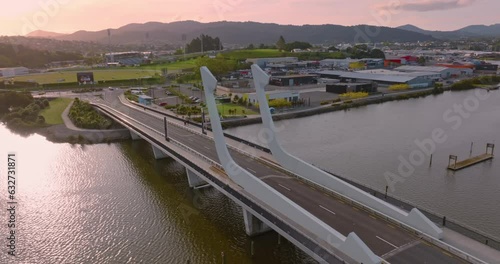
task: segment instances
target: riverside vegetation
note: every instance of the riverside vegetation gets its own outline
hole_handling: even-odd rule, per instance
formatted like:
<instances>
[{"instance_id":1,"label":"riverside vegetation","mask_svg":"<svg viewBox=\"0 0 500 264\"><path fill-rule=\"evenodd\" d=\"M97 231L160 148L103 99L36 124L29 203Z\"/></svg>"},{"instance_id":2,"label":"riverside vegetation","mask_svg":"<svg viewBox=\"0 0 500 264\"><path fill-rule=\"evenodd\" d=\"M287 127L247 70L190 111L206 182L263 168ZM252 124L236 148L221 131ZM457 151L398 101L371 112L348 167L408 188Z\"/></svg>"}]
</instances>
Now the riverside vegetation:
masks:
<instances>
[{"instance_id":1,"label":"riverside vegetation","mask_svg":"<svg viewBox=\"0 0 500 264\"><path fill-rule=\"evenodd\" d=\"M48 99L34 99L30 93L5 92L0 94L0 113L1 121L7 125L7 127L16 132L23 134L28 134L34 131L35 129L46 126L45 119L44 117L40 115L40 111L50 106Z\"/></svg>"},{"instance_id":2,"label":"riverside vegetation","mask_svg":"<svg viewBox=\"0 0 500 264\"><path fill-rule=\"evenodd\" d=\"M76 126L80 128L89 129L108 129L113 125L112 121L104 117L95 109L88 103L82 101L77 98L75 98L74 102L69 112L69 117Z\"/></svg>"}]
</instances>

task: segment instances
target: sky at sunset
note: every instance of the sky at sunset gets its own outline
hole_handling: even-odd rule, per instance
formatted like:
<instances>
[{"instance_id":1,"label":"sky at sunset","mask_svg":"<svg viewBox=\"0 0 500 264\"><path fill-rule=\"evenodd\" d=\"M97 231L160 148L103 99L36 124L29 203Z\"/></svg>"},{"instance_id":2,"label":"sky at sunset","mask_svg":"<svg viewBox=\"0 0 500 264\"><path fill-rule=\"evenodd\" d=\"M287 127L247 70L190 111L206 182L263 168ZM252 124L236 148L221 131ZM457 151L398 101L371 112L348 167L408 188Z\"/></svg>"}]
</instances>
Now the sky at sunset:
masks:
<instances>
[{"instance_id":1,"label":"sky at sunset","mask_svg":"<svg viewBox=\"0 0 500 264\"><path fill-rule=\"evenodd\" d=\"M141 23L150 21L169 22L184 20L194 20L202 22L225 21L251 21L298 25L307 24L334 24L345 25L368 24L394 27L406 24L413 24L425 29L442 30L454 30L473 24L491 24L500 23L500 0L494 0L319 0L198 0L194 1L176 0L21 0L2 4L2 16L0 16L0 35L24 35L37 29L64 33L70 33L80 30L94 31L109 28L117 28L130 23Z\"/></svg>"}]
</instances>

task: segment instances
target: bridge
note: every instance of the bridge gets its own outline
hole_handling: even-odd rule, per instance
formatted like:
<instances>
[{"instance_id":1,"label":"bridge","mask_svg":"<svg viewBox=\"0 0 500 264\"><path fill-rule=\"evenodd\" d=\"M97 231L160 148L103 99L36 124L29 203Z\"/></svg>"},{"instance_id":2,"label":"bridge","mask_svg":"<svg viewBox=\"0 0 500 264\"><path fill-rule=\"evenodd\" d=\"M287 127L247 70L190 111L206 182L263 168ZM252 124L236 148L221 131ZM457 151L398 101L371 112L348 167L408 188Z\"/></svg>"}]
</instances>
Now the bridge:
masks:
<instances>
[{"instance_id":1,"label":"bridge","mask_svg":"<svg viewBox=\"0 0 500 264\"><path fill-rule=\"evenodd\" d=\"M122 96L107 96L107 100L94 103L100 110L130 130L133 139L144 139L152 145L154 156L158 159L170 157L185 167L189 185L192 189L212 186L242 207L246 233L251 237L273 229L320 263L486 263L465 252L446 243L442 238L442 231L416 209L406 212L341 181L288 153L280 147L273 132L272 118L269 113L264 91L267 76L257 68L253 69L264 125L270 132L269 144L272 154L255 145L233 137L229 138L223 134L213 95L217 82L206 68L201 68L213 133L203 132L198 128L184 125L182 121L173 116L129 102Z\"/></svg>"}]
</instances>

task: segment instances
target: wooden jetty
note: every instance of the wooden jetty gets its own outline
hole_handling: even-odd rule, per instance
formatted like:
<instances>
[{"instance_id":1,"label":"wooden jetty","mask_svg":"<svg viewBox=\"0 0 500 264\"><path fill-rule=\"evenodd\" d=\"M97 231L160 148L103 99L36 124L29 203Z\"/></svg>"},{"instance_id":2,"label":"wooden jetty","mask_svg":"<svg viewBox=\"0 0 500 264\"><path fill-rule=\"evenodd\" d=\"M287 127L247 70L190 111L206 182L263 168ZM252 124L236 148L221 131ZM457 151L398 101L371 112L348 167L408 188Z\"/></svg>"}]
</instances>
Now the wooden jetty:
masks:
<instances>
[{"instance_id":1,"label":"wooden jetty","mask_svg":"<svg viewBox=\"0 0 500 264\"><path fill-rule=\"evenodd\" d=\"M493 159L494 155L493 156L494 148L494 144L487 144L486 151L486 153L476 156L457 162L457 156L453 155L449 155L449 161L447 169L455 171L457 171L476 164L492 159ZM450 161L454 161L453 165Z\"/></svg>"}]
</instances>

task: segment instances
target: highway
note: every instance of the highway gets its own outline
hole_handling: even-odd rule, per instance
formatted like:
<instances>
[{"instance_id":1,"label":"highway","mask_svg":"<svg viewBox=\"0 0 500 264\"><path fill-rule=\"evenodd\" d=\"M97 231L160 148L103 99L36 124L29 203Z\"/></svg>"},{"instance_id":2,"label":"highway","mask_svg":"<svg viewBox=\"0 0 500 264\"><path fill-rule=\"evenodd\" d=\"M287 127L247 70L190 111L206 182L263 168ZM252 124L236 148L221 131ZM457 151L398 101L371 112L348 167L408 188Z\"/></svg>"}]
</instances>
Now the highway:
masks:
<instances>
[{"instance_id":1,"label":"highway","mask_svg":"<svg viewBox=\"0 0 500 264\"><path fill-rule=\"evenodd\" d=\"M259 162L230 148L230 153L238 164L261 179L270 186L287 197L294 202L308 211L345 236L354 231L374 253L392 263L466 263L457 257L421 240L416 236L403 229L392 225L388 222L363 210L354 207L330 195L287 175L263 162ZM188 130L172 125L168 125L168 136L191 148L213 160L219 162L213 139L200 136ZM163 121L151 115L159 115L141 108L125 106L118 101L117 96L119 92L106 93L107 104L124 114L159 131L164 132Z\"/></svg>"}]
</instances>

